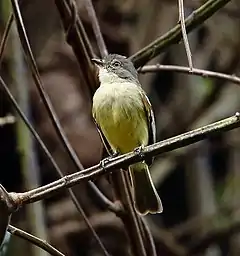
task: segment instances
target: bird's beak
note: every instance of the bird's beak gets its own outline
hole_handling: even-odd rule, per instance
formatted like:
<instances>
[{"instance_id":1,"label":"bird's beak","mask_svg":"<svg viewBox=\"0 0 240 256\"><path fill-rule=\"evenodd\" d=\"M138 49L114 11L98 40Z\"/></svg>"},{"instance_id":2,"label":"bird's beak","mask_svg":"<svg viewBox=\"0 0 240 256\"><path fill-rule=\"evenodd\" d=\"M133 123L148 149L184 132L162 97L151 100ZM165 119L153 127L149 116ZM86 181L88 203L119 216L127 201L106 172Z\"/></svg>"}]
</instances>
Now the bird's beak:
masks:
<instances>
[{"instance_id":1,"label":"bird's beak","mask_svg":"<svg viewBox=\"0 0 240 256\"><path fill-rule=\"evenodd\" d=\"M92 61L94 63L99 66L103 66L104 63L102 59L93 58Z\"/></svg>"}]
</instances>

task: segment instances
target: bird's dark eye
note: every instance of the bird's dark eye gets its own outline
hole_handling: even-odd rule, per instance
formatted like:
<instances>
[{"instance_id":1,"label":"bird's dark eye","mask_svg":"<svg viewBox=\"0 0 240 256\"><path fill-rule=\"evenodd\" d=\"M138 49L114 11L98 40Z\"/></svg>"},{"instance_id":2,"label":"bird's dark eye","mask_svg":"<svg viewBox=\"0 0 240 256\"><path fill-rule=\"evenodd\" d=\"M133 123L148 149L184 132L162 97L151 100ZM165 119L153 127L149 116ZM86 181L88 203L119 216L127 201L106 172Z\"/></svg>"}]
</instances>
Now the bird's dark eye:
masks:
<instances>
[{"instance_id":1,"label":"bird's dark eye","mask_svg":"<svg viewBox=\"0 0 240 256\"><path fill-rule=\"evenodd\" d=\"M115 67L120 67L121 65L120 61L116 61L118 60L115 61L111 64Z\"/></svg>"}]
</instances>

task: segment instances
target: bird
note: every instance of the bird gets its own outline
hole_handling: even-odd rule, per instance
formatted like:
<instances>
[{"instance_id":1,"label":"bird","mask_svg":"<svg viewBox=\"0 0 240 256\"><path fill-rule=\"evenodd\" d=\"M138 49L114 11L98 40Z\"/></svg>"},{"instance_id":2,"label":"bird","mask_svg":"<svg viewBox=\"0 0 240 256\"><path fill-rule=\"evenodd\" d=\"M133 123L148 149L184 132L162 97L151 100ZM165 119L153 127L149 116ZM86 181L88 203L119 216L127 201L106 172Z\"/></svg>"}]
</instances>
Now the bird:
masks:
<instances>
[{"instance_id":1,"label":"bird","mask_svg":"<svg viewBox=\"0 0 240 256\"><path fill-rule=\"evenodd\" d=\"M93 97L92 115L96 124L104 145L108 144L113 155L123 154L140 149L147 145L155 143L156 139L156 128L153 110L150 102L146 94L142 88L138 78L138 73L130 59L124 56L116 54L109 54L101 59L94 58L92 60L98 68L98 77L100 84ZM141 215L161 213L163 209L161 200L154 185L150 175L149 167L152 163L153 159L152 158L130 165L129 170L131 179L133 195L134 207L137 213Z\"/></svg>"}]
</instances>

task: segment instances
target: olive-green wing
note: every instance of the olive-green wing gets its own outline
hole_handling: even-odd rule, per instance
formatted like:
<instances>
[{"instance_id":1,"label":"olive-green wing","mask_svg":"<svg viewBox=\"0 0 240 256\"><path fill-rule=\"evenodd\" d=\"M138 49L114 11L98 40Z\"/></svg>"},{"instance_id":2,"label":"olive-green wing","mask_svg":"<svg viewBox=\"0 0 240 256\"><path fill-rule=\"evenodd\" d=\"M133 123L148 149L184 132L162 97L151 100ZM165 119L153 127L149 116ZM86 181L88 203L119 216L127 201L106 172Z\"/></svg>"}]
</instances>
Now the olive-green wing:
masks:
<instances>
[{"instance_id":1,"label":"olive-green wing","mask_svg":"<svg viewBox=\"0 0 240 256\"><path fill-rule=\"evenodd\" d=\"M154 115L152 107L150 102L147 96L143 90L141 88L140 91L141 96L145 111L147 117L148 125L149 138L148 143L149 145L155 143L156 141L156 128ZM153 161L153 158L149 159L147 159L146 162L149 165L151 165Z\"/></svg>"}]
</instances>

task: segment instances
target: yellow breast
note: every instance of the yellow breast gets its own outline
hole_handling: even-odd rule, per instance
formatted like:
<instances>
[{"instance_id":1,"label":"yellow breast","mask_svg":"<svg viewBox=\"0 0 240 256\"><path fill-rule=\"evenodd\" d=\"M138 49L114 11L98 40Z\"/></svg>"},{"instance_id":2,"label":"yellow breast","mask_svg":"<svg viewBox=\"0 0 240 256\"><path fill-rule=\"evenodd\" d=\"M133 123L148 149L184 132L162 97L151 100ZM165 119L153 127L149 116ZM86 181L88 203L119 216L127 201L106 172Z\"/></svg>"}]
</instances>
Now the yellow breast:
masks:
<instances>
[{"instance_id":1,"label":"yellow breast","mask_svg":"<svg viewBox=\"0 0 240 256\"><path fill-rule=\"evenodd\" d=\"M119 84L103 85L99 87L94 96L93 101L93 115L113 150L123 154L131 151L137 147L148 144L148 130L147 119L141 97L139 91L138 86L130 83L121 83Z\"/></svg>"}]
</instances>

